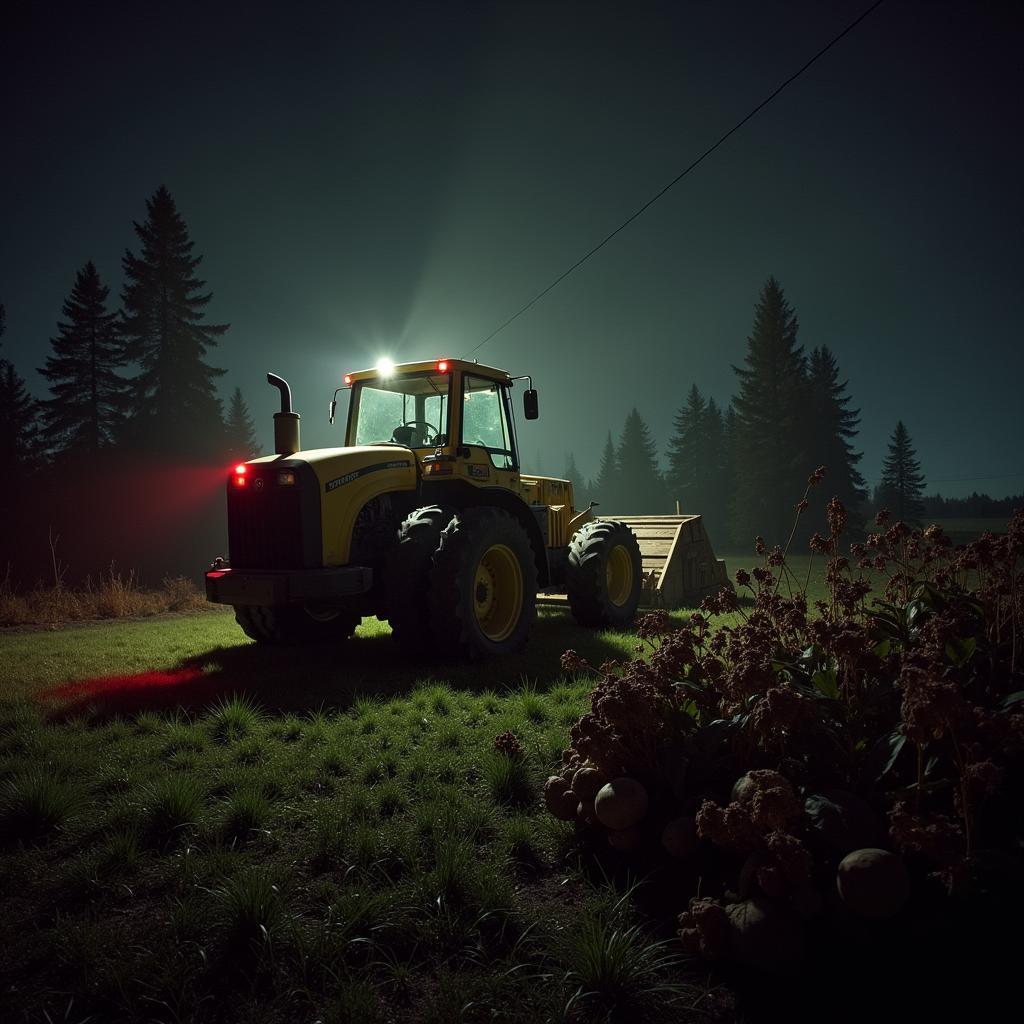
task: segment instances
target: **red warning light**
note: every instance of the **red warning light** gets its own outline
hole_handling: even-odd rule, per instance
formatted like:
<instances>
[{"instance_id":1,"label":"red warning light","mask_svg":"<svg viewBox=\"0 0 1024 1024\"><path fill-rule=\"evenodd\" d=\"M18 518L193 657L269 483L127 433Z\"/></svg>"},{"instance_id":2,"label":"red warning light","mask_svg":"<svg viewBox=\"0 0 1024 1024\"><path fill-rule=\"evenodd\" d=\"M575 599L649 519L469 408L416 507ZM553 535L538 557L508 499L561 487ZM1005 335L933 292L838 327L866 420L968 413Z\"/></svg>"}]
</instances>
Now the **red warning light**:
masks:
<instances>
[{"instance_id":1,"label":"red warning light","mask_svg":"<svg viewBox=\"0 0 1024 1024\"><path fill-rule=\"evenodd\" d=\"M247 466L244 464L238 464L235 468L234 472L239 475L243 475L247 473Z\"/></svg>"},{"instance_id":2,"label":"red warning light","mask_svg":"<svg viewBox=\"0 0 1024 1024\"><path fill-rule=\"evenodd\" d=\"M344 386L351 386L352 382L352 378L351 374L346 373L343 378L343 382Z\"/></svg>"},{"instance_id":3,"label":"red warning light","mask_svg":"<svg viewBox=\"0 0 1024 1024\"><path fill-rule=\"evenodd\" d=\"M438 360L436 364L436 369L438 373L445 374L449 371L449 363L447 359L442 358Z\"/></svg>"}]
</instances>

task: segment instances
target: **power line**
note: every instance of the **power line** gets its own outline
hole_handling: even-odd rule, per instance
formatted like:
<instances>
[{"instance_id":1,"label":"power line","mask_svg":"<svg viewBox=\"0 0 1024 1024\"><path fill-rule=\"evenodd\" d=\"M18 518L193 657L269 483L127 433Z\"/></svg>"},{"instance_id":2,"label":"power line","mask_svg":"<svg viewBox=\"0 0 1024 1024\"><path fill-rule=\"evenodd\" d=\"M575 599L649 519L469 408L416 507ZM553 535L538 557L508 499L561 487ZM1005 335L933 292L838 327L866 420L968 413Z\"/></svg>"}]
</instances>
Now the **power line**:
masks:
<instances>
[{"instance_id":1,"label":"power line","mask_svg":"<svg viewBox=\"0 0 1024 1024\"><path fill-rule=\"evenodd\" d=\"M825 54L882 4L885 0L877 0L788 78L680 173L591 249L466 354L465 359L480 349L530 308L588 260L692 171L731 136L756 115Z\"/></svg>"}]
</instances>

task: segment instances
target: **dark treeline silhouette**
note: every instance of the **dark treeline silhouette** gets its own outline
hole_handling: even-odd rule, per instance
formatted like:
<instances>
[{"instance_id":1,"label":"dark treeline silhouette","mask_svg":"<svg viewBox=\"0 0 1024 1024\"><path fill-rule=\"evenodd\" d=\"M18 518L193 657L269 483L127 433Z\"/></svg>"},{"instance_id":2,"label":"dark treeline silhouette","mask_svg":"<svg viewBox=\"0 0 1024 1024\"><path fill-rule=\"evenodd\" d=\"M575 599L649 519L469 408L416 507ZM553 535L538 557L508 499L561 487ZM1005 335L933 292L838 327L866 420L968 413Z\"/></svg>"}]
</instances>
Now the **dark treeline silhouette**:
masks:
<instances>
[{"instance_id":1,"label":"dark treeline silhouette","mask_svg":"<svg viewBox=\"0 0 1024 1024\"><path fill-rule=\"evenodd\" d=\"M225 461L258 455L253 424L239 388L234 389L226 416L215 383L226 372L205 361L229 325L206 323L204 310L213 297L196 273L201 262L171 193L162 185L146 203L146 220L134 224L139 250L124 252L121 308L110 308L110 292L90 259L76 275L40 373L50 395L36 402L9 360L0 360L0 470L4 475L2 510L5 525L0 567L16 583L29 584L41 578L75 583L108 570L139 570L148 582L166 573L199 573L203 560L223 550L223 486Z\"/></svg>"},{"instance_id":2,"label":"dark treeline silhouette","mask_svg":"<svg viewBox=\"0 0 1024 1024\"><path fill-rule=\"evenodd\" d=\"M771 543L785 543L794 522L794 507L803 495L810 473L821 464L827 466L826 484L809 495L810 506L802 518L797 536L802 540L825 527L824 508L828 498L837 494L851 513L852 532L861 531L867 490L857 466L863 456L852 447L859 423L859 412L853 409L834 354L824 345L807 354L798 342L798 319L775 278L768 278L758 299L743 364L734 368L738 390L724 411L713 397L705 397L693 382L676 413L666 452L666 472L659 470L648 428L635 408L629 415L617 445L609 433L596 477L585 489L583 497L600 502L602 514L671 513L678 504L683 513L702 513L713 538L724 547L751 548L754 536L761 535Z\"/></svg>"},{"instance_id":3,"label":"dark treeline silhouette","mask_svg":"<svg viewBox=\"0 0 1024 1024\"><path fill-rule=\"evenodd\" d=\"M962 498L947 498L938 493L923 498L924 515L929 518L941 519L946 518L968 518L1009 517L1015 509L1024 507L1024 493L1009 496L999 499L993 498L985 493L974 492L969 496Z\"/></svg>"}]
</instances>

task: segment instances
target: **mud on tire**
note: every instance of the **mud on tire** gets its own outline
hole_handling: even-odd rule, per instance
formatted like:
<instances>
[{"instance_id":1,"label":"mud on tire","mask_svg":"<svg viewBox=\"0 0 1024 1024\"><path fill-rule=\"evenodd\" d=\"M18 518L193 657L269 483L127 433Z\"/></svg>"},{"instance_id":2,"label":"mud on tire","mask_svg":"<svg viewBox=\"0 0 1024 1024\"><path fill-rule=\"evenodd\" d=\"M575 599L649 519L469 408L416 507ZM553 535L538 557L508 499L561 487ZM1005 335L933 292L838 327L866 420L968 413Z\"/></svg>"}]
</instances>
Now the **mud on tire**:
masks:
<instances>
[{"instance_id":1,"label":"mud on tire","mask_svg":"<svg viewBox=\"0 0 1024 1024\"><path fill-rule=\"evenodd\" d=\"M525 528L510 514L497 508L479 507L460 511L444 529L434 559L431 599L432 627L435 636L443 639L444 649L469 657L510 654L520 649L527 639L536 615L537 572L535 554Z\"/></svg>"},{"instance_id":2,"label":"mud on tire","mask_svg":"<svg viewBox=\"0 0 1024 1024\"><path fill-rule=\"evenodd\" d=\"M285 606L235 606L235 619L248 636L259 643L279 645L339 641L350 637L360 622L360 616L346 610L289 605Z\"/></svg>"},{"instance_id":3,"label":"mud on tire","mask_svg":"<svg viewBox=\"0 0 1024 1024\"><path fill-rule=\"evenodd\" d=\"M581 625L622 629L632 623L640 599L642 584L642 561L638 540L627 524L616 521L593 521L583 525L570 540L566 582L567 595L573 615Z\"/></svg>"},{"instance_id":4,"label":"mud on tire","mask_svg":"<svg viewBox=\"0 0 1024 1024\"><path fill-rule=\"evenodd\" d=\"M388 617L394 639L408 653L421 654L432 650L429 597L433 559L440 542L441 532L452 519L453 511L439 506L426 506L411 512L399 526L397 543L390 552L385 572L385 588Z\"/></svg>"}]
</instances>

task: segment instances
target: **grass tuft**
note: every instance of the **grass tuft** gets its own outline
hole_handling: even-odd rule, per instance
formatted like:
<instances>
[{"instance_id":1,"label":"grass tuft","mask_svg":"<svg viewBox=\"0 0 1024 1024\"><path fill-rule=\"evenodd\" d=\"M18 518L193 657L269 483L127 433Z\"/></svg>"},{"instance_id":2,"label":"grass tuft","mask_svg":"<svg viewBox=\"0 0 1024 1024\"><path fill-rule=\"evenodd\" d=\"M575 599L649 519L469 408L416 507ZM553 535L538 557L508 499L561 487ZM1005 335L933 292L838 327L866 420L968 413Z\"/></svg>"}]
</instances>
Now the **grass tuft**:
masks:
<instances>
[{"instance_id":1,"label":"grass tuft","mask_svg":"<svg viewBox=\"0 0 1024 1024\"><path fill-rule=\"evenodd\" d=\"M228 798L223 819L221 823L221 832L225 839L241 843L251 840L262 827L270 811L270 802L261 789L251 785L242 785Z\"/></svg>"},{"instance_id":2,"label":"grass tuft","mask_svg":"<svg viewBox=\"0 0 1024 1024\"><path fill-rule=\"evenodd\" d=\"M209 714L208 718L214 737L223 742L233 742L248 737L257 730L263 720L263 712L256 703L246 696L236 694L218 701Z\"/></svg>"},{"instance_id":3,"label":"grass tuft","mask_svg":"<svg viewBox=\"0 0 1024 1024\"><path fill-rule=\"evenodd\" d=\"M36 840L48 835L67 822L80 800L79 794L70 783L43 770L32 770L10 780L5 784L0 802L0 831L15 840Z\"/></svg>"},{"instance_id":4,"label":"grass tuft","mask_svg":"<svg viewBox=\"0 0 1024 1024\"><path fill-rule=\"evenodd\" d=\"M244 868L213 891L219 919L224 931L226 945L231 949L260 952L270 943L284 916L280 891L270 870L261 866Z\"/></svg>"},{"instance_id":5,"label":"grass tuft","mask_svg":"<svg viewBox=\"0 0 1024 1024\"><path fill-rule=\"evenodd\" d=\"M564 950L566 967L565 982L572 991L565 1009L567 1018L578 1014L601 1019L643 1019L646 1012L687 995L693 989L678 980L685 960L682 956L672 951L674 944L671 940L652 941L639 925L624 928L602 915L588 914L569 935Z\"/></svg>"},{"instance_id":6,"label":"grass tuft","mask_svg":"<svg viewBox=\"0 0 1024 1024\"><path fill-rule=\"evenodd\" d=\"M151 842L161 846L171 845L184 837L187 831L195 826L202 808L206 791L195 778L186 774L162 775L148 785L143 794L144 812L148 836Z\"/></svg>"},{"instance_id":7,"label":"grass tuft","mask_svg":"<svg viewBox=\"0 0 1024 1024\"><path fill-rule=\"evenodd\" d=\"M493 800L500 805L519 807L529 804L534 796L527 764L522 757L511 757L502 753L493 753L483 762L482 776Z\"/></svg>"}]
</instances>

